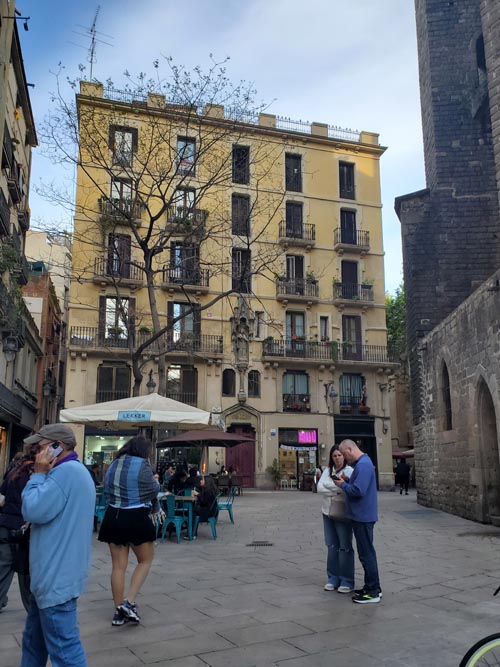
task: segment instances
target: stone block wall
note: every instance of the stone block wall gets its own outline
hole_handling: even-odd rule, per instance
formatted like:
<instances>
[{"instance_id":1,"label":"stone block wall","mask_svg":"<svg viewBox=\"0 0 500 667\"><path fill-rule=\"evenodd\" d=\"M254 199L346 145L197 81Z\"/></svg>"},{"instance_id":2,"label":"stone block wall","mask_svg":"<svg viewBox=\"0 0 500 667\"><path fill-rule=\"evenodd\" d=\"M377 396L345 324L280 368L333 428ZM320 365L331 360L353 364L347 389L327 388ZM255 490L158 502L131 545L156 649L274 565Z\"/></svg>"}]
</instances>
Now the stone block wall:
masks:
<instances>
[{"instance_id":1,"label":"stone block wall","mask_svg":"<svg viewBox=\"0 0 500 667\"><path fill-rule=\"evenodd\" d=\"M419 503L478 521L496 522L500 508L488 504L488 493L494 492L500 464L498 454L498 435L500 431L500 332L498 315L500 311L500 271L498 271L431 332L420 340L418 350L422 384L422 418L414 429L416 477ZM444 362L449 373L452 414L452 428L446 431L442 376ZM489 393L494 407L489 416L482 412L479 397L481 391ZM491 438L489 444L480 431L491 416L497 437Z\"/></svg>"}]
</instances>

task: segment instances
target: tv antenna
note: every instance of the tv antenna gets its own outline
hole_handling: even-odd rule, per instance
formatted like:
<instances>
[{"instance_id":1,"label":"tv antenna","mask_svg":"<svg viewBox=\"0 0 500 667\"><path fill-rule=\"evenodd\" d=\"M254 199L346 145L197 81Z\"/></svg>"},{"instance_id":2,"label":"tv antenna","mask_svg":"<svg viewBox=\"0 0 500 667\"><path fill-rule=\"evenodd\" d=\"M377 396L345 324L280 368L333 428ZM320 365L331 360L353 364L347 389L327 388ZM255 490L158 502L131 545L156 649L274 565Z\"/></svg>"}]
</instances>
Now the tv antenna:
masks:
<instances>
[{"instance_id":1,"label":"tv antenna","mask_svg":"<svg viewBox=\"0 0 500 667\"><path fill-rule=\"evenodd\" d=\"M90 81L93 77L93 65L97 62L96 53L97 44L104 44L112 47L114 46L100 37L103 36L112 41L113 37L97 30L97 22L101 7L102 6L98 5L96 11L93 22L90 28L79 25L78 27L84 30L84 33L75 31L72 31L76 34L85 37L90 37L90 48L80 46L82 45L74 44L82 48L86 48L88 52L88 61L90 64Z\"/></svg>"}]
</instances>

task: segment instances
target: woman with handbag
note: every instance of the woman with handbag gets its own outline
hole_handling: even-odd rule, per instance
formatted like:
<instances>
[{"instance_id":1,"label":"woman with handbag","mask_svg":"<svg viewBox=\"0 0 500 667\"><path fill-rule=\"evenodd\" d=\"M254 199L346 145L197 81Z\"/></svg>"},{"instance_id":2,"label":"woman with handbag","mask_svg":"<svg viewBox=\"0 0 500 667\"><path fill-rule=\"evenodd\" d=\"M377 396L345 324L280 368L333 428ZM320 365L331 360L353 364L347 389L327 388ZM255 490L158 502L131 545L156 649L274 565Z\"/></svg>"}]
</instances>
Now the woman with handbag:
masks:
<instances>
[{"instance_id":1,"label":"woman with handbag","mask_svg":"<svg viewBox=\"0 0 500 667\"><path fill-rule=\"evenodd\" d=\"M352 468L346 464L338 446L334 445L330 450L329 463L323 472L317 486L318 493L323 494L322 510L324 527L325 542L328 550L327 563L327 582L323 589L327 591L336 590L340 593L350 593L354 591L354 552L352 546L352 530L351 523L345 519L345 493L335 485L333 480L343 475L346 479L352 475Z\"/></svg>"},{"instance_id":2,"label":"woman with handbag","mask_svg":"<svg viewBox=\"0 0 500 667\"><path fill-rule=\"evenodd\" d=\"M115 609L112 625L119 626L128 621L139 623L141 619L138 613L135 598L147 576L154 556L154 545L156 530L152 517L155 513L160 485L155 479L149 460L152 446L151 441L141 436L135 436L118 450L115 459L108 469L105 477L104 492L108 506L98 536L99 541L108 543L112 560L111 585ZM125 579L130 548L138 560L132 575L128 592L125 598Z\"/></svg>"}]
</instances>

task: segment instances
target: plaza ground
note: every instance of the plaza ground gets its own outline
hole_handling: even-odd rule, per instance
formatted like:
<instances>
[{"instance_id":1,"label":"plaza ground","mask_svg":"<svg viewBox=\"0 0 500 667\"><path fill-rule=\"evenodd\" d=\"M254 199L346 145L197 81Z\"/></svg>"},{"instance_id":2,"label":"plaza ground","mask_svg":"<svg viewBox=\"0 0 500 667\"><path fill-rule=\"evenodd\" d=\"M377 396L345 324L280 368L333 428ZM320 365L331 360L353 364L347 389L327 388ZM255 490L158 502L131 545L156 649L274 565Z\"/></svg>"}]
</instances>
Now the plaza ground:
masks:
<instances>
[{"instance_id":1,"label":"plaza ground","mask_svg":"<svg viewBox=\"0 0 500 667\"><path fill-rule=\"evenodd\" d=\"M110 623L113 612L109 586L110 560L106 546L96 542L89 585L79 604L81 631L90 667L133 667L144 664L159 667L270 667L329 667L424 666L457 667L467 648L482 636L500 631L500 600L491 596L500 582L500 530L418 506L413 491L409 497L387 492L379 494L380 520L376 528L376 542L384 597L380 604L354 605L350 596L325 591L325 556L319 495L297 491L247 492L235 501L235 527L224 512L218 520L218 540L212 541L209 526L201 525L198 541L176 543L175 539L157 546L153 568L138 600L143 625L113 628ZM0 666L19 667L20 644L25 615L14 580L7 609L0 616ZM362 573L357 563L357 585L362 585ZM269 542L270 546L248 546L254 542Z\"/></svg>"}]
</instances>

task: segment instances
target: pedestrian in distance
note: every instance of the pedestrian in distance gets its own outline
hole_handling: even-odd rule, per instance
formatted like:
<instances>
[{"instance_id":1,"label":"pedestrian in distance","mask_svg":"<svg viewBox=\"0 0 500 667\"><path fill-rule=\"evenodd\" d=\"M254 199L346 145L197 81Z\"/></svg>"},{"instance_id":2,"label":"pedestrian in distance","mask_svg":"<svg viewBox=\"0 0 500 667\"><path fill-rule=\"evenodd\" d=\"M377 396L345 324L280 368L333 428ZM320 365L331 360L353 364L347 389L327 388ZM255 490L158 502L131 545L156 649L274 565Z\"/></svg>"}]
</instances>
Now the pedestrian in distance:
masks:
<instances>
[{"instance_id":1,"label":"pedestrian in distance","mask_svg":"<svg viewBox=\"0 0 500 667\"><path fill-rule=\"evenodd\" d=\"M334 480L334 484L343 490L346 495L346 516L351 520L353 531L356 541L358 556L364 571L364 588L355 591L353 602L363 604L380 602L382 595L380 586L376 553L373 542L373 536L374 526L378 519L377 508L377 492L374 466L369 456L362 451L354 441L348 439L341 442L339 448L347 463L353 466L353 472L349 480L344 474L339 480Z\"/></svg>"},{"instance_id":2,"label":"pedestrian in distance","mask_svg":"<svg viewBox=\"0 0 500 667\"><path fill-rule=\"evenodd\" d=\"M87 667L87 661L80 639L77 618L77 601L86 583L90 564L93 521L96 491L91 477L75 452L76 440L72 429L65 424L48 424L24 441L29 445L39 444L40 450L35 459L34 470L22 493L22 513L25 521L30 522L30 566L32 598L23 635L21 667L45 667L49 656L53 667Z\"/></svg>"},{"instance_id":3,"label":"pedestrian in distance","mask_svg":"<svg viewBox=\"0 0 500 667\"><path fill-rule=\"evenodd\" d=\"M346 464L337 444L330 449L328 466L323 471L317 485L317 492L323 495L322 510L325 541L328 550L327 561L327 582L324 586L324 590L329 591L336 590L340 593L348 594L354 592L354 552L352 546L352 527L349 519L333 518L330 514L331 499L337 496L343 501L344 492L334 484L334 479L338 479L343 474L348 480L354 470Z\"/></svg>"},{"instance_id":4,"label":"pedestrian in distance","mask_svg":"<svg viewBox=\"0 0 500 667\"><path fill-rule=\"evenodd\" d=\"M396 484L400 484L400 495L402 495L404 488L405 495L409 495L410 469L410 465L404 460L406 459L401 458L398 463L396 469Z\"/></svg>"},{"instance_id":5,"label":"pedestrian in distance","mask_svg":"<svg viewBox=\"0 0 500 667\"><path fill-rule=\"evenodd\" d=\"M0 492L4 497L4 503L0 510L0 611L7 605L8 599L7 594L13 578L14 573L18 573L18 579L21 596L24 607L28 612L31 601L29 568L24 557L23 563L16 561L21 549L28 551L29 547L28 538L24 543L17 545L11 544L12 536L11 531L19 531L25 523L22 514L22 493L33 472L35 458L40 446L37 444L25 445L25 451L16 456L9 466L0 487Z\"/></svg>"},{"instance_id":6,"label":"pedestrian in distance","mask_svg":"<svg viewBox=\"0 0 500 667\"><path fill-rule=\"evenodd\" d=\"M108 506L98 536L99 541L108 543L112 560L111 586L115 610L112 622L112 626L121 626L128 621L139 623L141 619L137 611L136 596L148 575L154 556L155 527L150 517L155 510L154 506L160 486L154 475L149 459L152 447L151 441L141 436L135 436L119 449L114 460L107 470L104 486L105 495ZM125 596L125 580L130 548L138 560L132 575L127 593Z\"/></svg>"}]
</instances>

